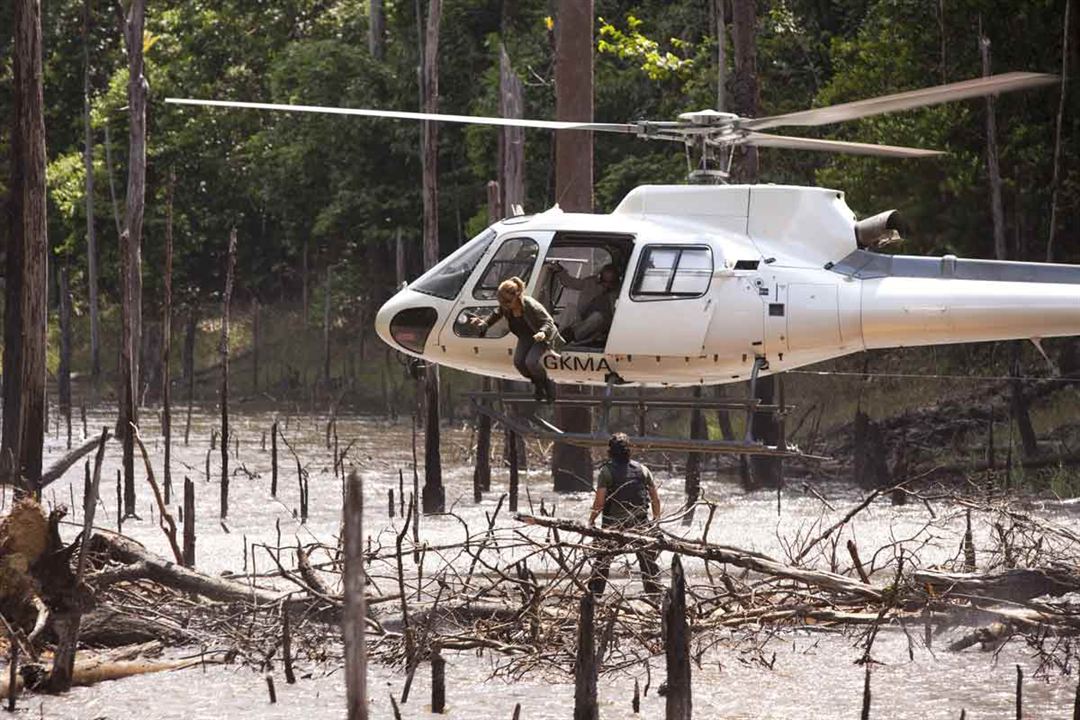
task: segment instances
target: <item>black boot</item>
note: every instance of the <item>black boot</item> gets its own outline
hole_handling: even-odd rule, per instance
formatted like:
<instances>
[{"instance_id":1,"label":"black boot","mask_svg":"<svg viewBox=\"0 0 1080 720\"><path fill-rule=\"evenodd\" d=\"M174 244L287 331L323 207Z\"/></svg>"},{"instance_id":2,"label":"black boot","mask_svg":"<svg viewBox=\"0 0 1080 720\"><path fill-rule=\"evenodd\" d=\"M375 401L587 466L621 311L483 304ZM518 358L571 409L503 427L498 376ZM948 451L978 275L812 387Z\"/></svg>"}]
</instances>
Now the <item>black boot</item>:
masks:
<instances>
[{"instance_id":1,"label":"black boot","mask_svg":"<svg viewBox=\"0 0 1080 720\"><path fill-rule=\"evenodd\" d=\"M541 403L546 401L547 394L546 390L546 386L542 383L534 381L534 400Z\"/></svg>"},{"instance_id":2,"label":"black boot","mask_svg":"<svg viewBox=\"0 0 1080 720\"><path fill-rule=\"evenodd\" d=\"M545 390L546 402L549 404L553 404L556 399L556 385L553 380L548 379L545 384Z\"/></svg>"}]
</instances>

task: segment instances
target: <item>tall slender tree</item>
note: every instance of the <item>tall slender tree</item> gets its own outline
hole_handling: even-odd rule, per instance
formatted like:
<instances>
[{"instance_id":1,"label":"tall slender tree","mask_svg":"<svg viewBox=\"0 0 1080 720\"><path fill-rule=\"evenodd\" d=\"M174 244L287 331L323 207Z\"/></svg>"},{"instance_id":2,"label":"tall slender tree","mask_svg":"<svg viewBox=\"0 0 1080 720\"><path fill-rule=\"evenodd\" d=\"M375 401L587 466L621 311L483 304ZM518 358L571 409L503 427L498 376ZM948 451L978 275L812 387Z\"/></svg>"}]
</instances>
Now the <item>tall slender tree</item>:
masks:
<instances>
[{"instance_id":1,"label":"tall slender tree","mask_svg":"<svg viewBox=\"0 0 1080 720\"><path fill-rule=\"evenodd\" d=\"M46 162L43 92L41 0L22 0L14 6L14 124L11 140L12 169L10 207L11 226L5 272L5 340L3 357L4 399L2 440L0 444L0 468L5 467L14 474L13 482L33 490L40 482L45 421L47 289Z\"/></svg>"},{"instance_id":2,"label":"tall slender tree","mask_svg":"<svg viewBox=\"0 0 1080 720\"><path fill-rule=\"evenodd\" d=\"M555 68L556 118L562 121L591 121L593 117L593 40L594 0L558 0L556 21L556 64ZM563 210L571 212L591 212L593 208L593 137L590 131L558 131L556 137L556 200ZM558 491L572 491L591 488L593 483L591 454L588 449L562 444L555 444L552 456L553 487ZM591 432L591 413L588 408L558 405L555 412L556 424L570 432ZM559 392L572 393L577 389L563 388Z\"/></svg>"},{"instance_id":3,"label":"tall slender tree","mask_svg":"<svg viewBox=\"0 0 1080 720\"><path fill-rule=\"evenodd\" d=\"M139 360L142 329L142 310L141 243L145 198L146 162L146 106L148 87L143 71L143 42L145 15L145 0L131 0L126 14L125 35L129 69L128 100L130 117L127 196L121 237L122 273L122 335L119 421L116 433L122 438L125 493L125 514L134 514L134 446L130 425L138 423Z\"/></svg>"},{"instance_id":4,"label":"tall slender tree","mask_svg":"<svg viewBox=\"0 0 1080 720\"><path fill-rule=\"evenodd\" d=\"M424 382L425 411L425 481L422 500L424 513L444 512L445 508L445 491L442 481L440 446L439 370L434 363L427 365ZM422 129L421 150L422 154L423 242L424 268L432 268L438 261L438 125L433 122L424 122ZM429 0L422 50L421 77L422 108L425 112L438 113L438 84L439 38L442 10L442 0Z\"/></svg>"},{"instance_id":5,"label":"tall slender tree","mask_svg":"<svg viewBox=\"0 0 1080 720\"><path fill-rule=\"evenodd\" d=\"M370 55L380 62L385 59L385 43L386 21L385 9L383 0L369 0L369 33L368 40Z\"/></svg>"},{"instance_id":6,"label":"tall slender tree","mask_svg":"<svg viewBox=\"0 0 1080 720\"><path fill-rule=\"evenodd\" d=\"M98 284L97 245L94 218L93 132L91 123L90 40L91 0L84 0L83 13L83 33L84 73L83 80L84 108L83 113L84 135L85 199L86 217L87 259L87 277L90 324L91 358L91 373L94 386L96 388L101 375L100 354L100 327L98 315Z\"/></svg>"}]
</instances>

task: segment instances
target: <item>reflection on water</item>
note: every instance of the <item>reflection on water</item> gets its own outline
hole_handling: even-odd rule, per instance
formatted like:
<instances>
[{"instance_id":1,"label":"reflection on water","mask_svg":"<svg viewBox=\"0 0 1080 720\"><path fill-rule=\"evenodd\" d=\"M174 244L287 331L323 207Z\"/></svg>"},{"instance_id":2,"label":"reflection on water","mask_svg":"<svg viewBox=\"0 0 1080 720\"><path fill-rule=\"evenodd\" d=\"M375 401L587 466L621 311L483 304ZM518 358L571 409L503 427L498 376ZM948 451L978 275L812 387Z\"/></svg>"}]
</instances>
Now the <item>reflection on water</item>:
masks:
<instances>
[{"instance_id":1,"label":"reflection on water","mask_svg":"<svg viewBox=\"0 0 1080 720\"><path fill-rule=\"evenodd\" d=\"M201 411L193 416L190 446L183 445L183 416L174 419L173 482L180 489L185 475L195 481L197 514L197 567L207 573L242 569L245 542L275 544L277 536L335 543L339 529L342 487L326 445L326 417L278 415L280 426L310 479L309 522L300 525L296 461L284 443L279 443L280 476L277 499L270 496L270 430L274 413L233 413L230 420L239 442L239 455L231 458L230 513L223 526L218 519L220 449L210 452L210 478L205 473L214 413ZM815 627L776 633L754 654L738 632L704 654L701 666L693 666L696 717L765 718L856 717L861 705L863 669L853 662L862 654L855 637ZM998 656L976 651L948 653L948 633L930 650L914 642L898 627L884 628L875 643L872 716L896 718L957 717L963 707L970 717L1004 717L1012 712L1016 663L1025 668L1024 706L1029 717L1066 717L1072 701L1075 678L1032 679L1038 666L1017 642L1009 643ZM64 698L37 697L24 701L32 716L76 718L248 718L343 717L344 681L339 667L306 667L312 676L289 687L278 677L276 706L268 703L264 679L246 668L215 667L127 679L74 690ZM707 495L719 506L709 529L709 540L784 556L785 544L797 535L815 534L849 510L857 497L845 488L819 488L837 510L823 513L821 501L796 491L785 496L778 515L773 493L743 494L730 483L705 482ZM536 675L509 683L492 678L492 660L465 653L448 655L448 714L450 718L509 717L518 701L524 718L567 718L573 713L572 677ZM411 491L412 432L409 426L358 417L338 417L338 444L365 480L365 532L377 537L402 521L387 518L387 490L398 492L399 470L404 470L406 493ZM472 503L469 430L444 432L444 474L448 505L473 528L486 527L485 511L490 513L506 486L506 473L495 468L492 491L480 506ZM840 544L854 533L863 552L922 532L928 519L923 506L893 507L881 504L862 512L840 538ZM555 495L546 473L535 469L527 475L528 498L522 493L521 507L558 504L558 516L585 519L591 499L587 494ZM140 519L125 521L123 531L162 555L169 555L168 544L151 515L149 487L137 486ZM628 717L635 674L600 677L601 717ZM923 566L955 557L964 529L960 514L955 522L935 530L915 558ZM374 718L391 717L388 693L400 695L403 673L376 664L370 668L369 688ZM115 484L120 446L112 444L105 460L97 525L116 528ZM75 504L74 520L81 522L82 467L78 464L45 492L46 503ZM464 537L460 522L450 517L422 518L421 540L444 544ZM650 668L651 686L642 703L642 717L660 717L664 701L655 692L664 675L662 658ZM162 456L157 419L145 412L142 432L160 480ZM404 717L426 717L427 668L419 671ZM668 509L681 503L683 483L660 472L661 496ZM688 528L675 523L669 530L700 539L705 518L701 512ZM90 413L90 433L114 422L114 415L105 410ZM46 464L65 452L61 439L48 436ZM980 522L975 528L975 546L988 547L991 528ZM255 552L248 558L257 571L268 570L271 561ZM499 525L517 525L504 510ZM695 563L688 562L688 573L703 577ZM647 673L636 667L636 676L644 687ZM776 654L771 671L756 658L770 660ZM69 541L77 531L70 525L64 537Z\"/></svg>"}]
</instances>

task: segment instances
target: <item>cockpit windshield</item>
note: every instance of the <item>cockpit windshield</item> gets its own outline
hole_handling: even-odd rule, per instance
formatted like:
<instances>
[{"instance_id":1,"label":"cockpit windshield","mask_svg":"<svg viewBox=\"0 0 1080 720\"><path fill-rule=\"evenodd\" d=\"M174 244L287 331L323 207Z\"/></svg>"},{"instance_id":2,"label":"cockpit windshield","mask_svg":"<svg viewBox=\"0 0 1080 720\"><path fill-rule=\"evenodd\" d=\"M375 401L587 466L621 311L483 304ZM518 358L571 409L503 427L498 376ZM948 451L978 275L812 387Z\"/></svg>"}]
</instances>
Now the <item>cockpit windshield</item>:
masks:
<instances>
[{"instance_id":1,"label":"cockpit windshield","mask_svg":"<svg viewBox=\"0 0 1080 720\"><path fill-rule=\"evenodd\" d=\"M487 229L472 239L419 278L410 285L411 289L449 300L455 299L496 236L496 231Z\"/></svg>"}]
</instances>

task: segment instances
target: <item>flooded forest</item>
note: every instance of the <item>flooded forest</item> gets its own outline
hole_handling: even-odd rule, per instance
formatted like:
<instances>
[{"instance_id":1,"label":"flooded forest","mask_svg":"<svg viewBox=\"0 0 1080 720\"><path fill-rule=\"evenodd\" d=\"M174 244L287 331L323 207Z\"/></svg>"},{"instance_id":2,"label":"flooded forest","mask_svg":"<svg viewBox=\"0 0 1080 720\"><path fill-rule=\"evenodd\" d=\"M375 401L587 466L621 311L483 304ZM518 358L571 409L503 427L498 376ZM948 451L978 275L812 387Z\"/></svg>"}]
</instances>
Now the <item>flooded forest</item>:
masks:
<instances>
[{"instance_id":1,"label":"flooded forest","mask_svg":"<svg viewBox=\"0 0 1080 720\"><path fill-rule=\"evenodd\" d=\"M0 179L3 334L0 466L0 702L14 717L115 718L669 718L1080 718L1080 328L1080 310L1080 12L1072 0L349 0L179 1L15 0L0 7ZM867 294L890 281L985 284L972 331L956 306L934 295ZM795 334L817 332L822 284L763 281L790 269L837 278L826 314L837 339L800 356ZM846 251L825 263L814 253L832 230L800 214L825 195L844 218ZM592 301L566 289L589 280L613 294L599 335L584 337ZM711 292L726 282L763 309L745 332L738 306ZM888 343L866 331L879 308L896 312ZM845 297L857 297L858 343L845 338ZM741 365L722 377L688 367ZM556 229L521 236L541 216ZM1037 310L1056 291L1065 310ZM721 256L742 241L756 256Z\"/></svg>"}]
</instances>

